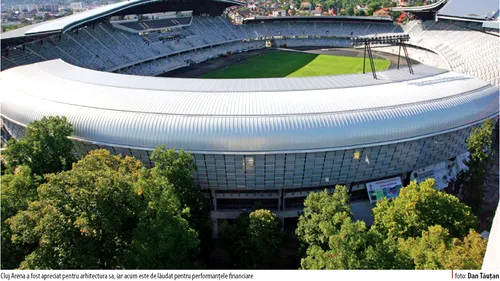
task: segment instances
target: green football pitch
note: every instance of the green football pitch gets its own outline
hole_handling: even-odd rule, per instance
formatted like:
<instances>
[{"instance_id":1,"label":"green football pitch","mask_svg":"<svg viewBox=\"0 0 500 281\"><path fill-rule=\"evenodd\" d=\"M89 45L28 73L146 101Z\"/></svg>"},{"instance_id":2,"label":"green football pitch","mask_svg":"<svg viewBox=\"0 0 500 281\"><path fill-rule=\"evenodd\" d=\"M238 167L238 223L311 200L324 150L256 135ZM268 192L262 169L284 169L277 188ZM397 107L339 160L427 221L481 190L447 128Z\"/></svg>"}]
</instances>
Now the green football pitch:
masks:
<instances>
[{"instance_id":1,"label":"green football pitch","mask_svg":"<svg viewBox=\"0 0 500 281\"><path fill-rule=\"evenodd\" d=\"M202 78L264 78L287 77L301 77L331 75L347 74L358 73L362 72L363 64L363 58L356 57L325 55L320 55L307 53L291 52L269 52L229 66L203 75ZM375 67L377 71L386 70L390 64L389 60L381 59L374 59ZM372 71L368 59L366 60L366 71Z\"/></svg>"}]
</instances>

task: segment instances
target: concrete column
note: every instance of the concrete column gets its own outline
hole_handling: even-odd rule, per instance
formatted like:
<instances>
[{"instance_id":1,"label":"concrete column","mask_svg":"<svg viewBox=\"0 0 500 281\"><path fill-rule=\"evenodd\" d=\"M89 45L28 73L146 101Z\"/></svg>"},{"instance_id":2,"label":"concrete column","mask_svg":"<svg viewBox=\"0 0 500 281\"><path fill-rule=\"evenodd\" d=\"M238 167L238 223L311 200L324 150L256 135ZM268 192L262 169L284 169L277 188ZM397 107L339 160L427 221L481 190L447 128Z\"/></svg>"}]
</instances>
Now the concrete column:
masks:
<instances>
[{"instance_id":1,"label":"concrete column","mask_svg":"<svg viewBox=\"0 0 500 281\"><path fill-rule=\"evenodd\" d=\"M286 200L285 196L283 196L282 205L282 210L285 211L286 209L285 202L285 198Z\"/></svg>"},{"instance_id":2,"label":"concrete column","mask_svg":"<svg viewBox=\"0 0 500 281\"><path fill-rule=\"evenodd\" d=\"M282 200L282 189L279 190L278 206L278 210L281 211L282 209L281 210Z\"/></svg>"},{"instance_id":3,"label":"concrete column","mask_svg":"<svg viewBox=\"0 0 500 281\"><path fill-rule=\"evenodd\" d=\"M215 190L211 189L210 192L211 192L212 202L214 210L215 212L217 209L217 203L216 194Z\"/></svg>"},{"instance_id":4,"label":"concrete column","mask_svg":"<svg viewBox=\"0 0 500 281\"><path fill-rule=\"evenodd\" d=\"M216 219L212 219L212 226L213 230L212 233L212 237L213 239L217 239L218 237L219 232L218 225L218 220Z\"/></svg>"}]
</instances>

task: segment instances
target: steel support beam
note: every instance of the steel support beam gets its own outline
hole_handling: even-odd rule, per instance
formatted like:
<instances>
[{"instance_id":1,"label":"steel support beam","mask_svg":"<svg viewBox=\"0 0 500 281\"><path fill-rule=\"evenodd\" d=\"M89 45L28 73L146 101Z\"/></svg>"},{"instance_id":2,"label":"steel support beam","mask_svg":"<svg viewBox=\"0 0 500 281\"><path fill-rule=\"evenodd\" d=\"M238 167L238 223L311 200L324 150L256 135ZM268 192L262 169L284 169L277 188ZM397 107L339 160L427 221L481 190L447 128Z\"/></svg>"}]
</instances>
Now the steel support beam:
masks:
<instances>
[{"instance_id":1,"label":"steel support beam","mask_svg":"<svg viewBox=\"0 0 500 281\"><path fill-rule=\"evenodd\" d=\"M405 54L406 59L410 74L414 74L413 68L412 67L411 60L408 55L408 51L407 50L406 45L403 45L403 50Z\"/></svg>"}]
</instances>

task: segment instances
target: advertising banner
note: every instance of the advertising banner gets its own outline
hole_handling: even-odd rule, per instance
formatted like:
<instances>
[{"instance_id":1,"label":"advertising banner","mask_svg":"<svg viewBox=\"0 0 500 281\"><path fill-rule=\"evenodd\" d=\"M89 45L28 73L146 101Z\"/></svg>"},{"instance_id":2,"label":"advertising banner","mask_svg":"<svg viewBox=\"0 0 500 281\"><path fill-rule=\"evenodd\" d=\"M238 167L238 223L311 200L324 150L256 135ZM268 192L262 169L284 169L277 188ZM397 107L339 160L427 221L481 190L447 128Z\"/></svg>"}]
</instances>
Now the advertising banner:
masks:
<instances>
[{"instance_id":1,"label":"advertising banner","mask_svg":"<svg viewBox=\"0 0 500 281\"><path fill-rule=\"evenodd\" d=\"M447 187L450 180L449 170L447 162L443 161L436 164L412 171L410 178L411 181L416 179L419 184L429 178L435 178L435 185L436 189L440 190Z\"/></svg>"},{"instance_id":2,"label":"advertising banner","mask_svg":"<svg viewBox=\"0 0 500 281\"><path fill-rule=\"evenodd\" d=\"M401 188L402 188L402 183L400 177L393 178L372 182L366 183L367 190L369 197L370 203L374 203L384 198L392 199L398 196Z\"/></svg>"}]
</instances>

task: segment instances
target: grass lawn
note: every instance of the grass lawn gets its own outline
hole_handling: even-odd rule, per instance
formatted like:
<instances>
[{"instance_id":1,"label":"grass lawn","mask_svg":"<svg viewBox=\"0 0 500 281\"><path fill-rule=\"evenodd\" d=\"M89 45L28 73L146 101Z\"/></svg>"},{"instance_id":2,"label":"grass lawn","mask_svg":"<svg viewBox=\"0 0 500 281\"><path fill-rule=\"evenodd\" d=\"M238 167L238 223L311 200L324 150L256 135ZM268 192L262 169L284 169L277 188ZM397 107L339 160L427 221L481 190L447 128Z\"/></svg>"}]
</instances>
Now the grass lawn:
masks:
<instances>
[{"instance_id":1,"label":"grass lawn","mask_svg":"<svg viewBox=\"0 0 500 281\"><path fill-rule=\"evenodd\" d=\"M232 65L203 75L201 78L262 78L285 77L300 77L330 75L349 74L362 72L363 62L363 58L343 56L320 55L314 54L290 52L269 52ZM390 66L389 60L379 59L374 60L376 71L386 70ZM372 71L368 59L365 67L367 71Z\"/></svg>"}]
</instances>

